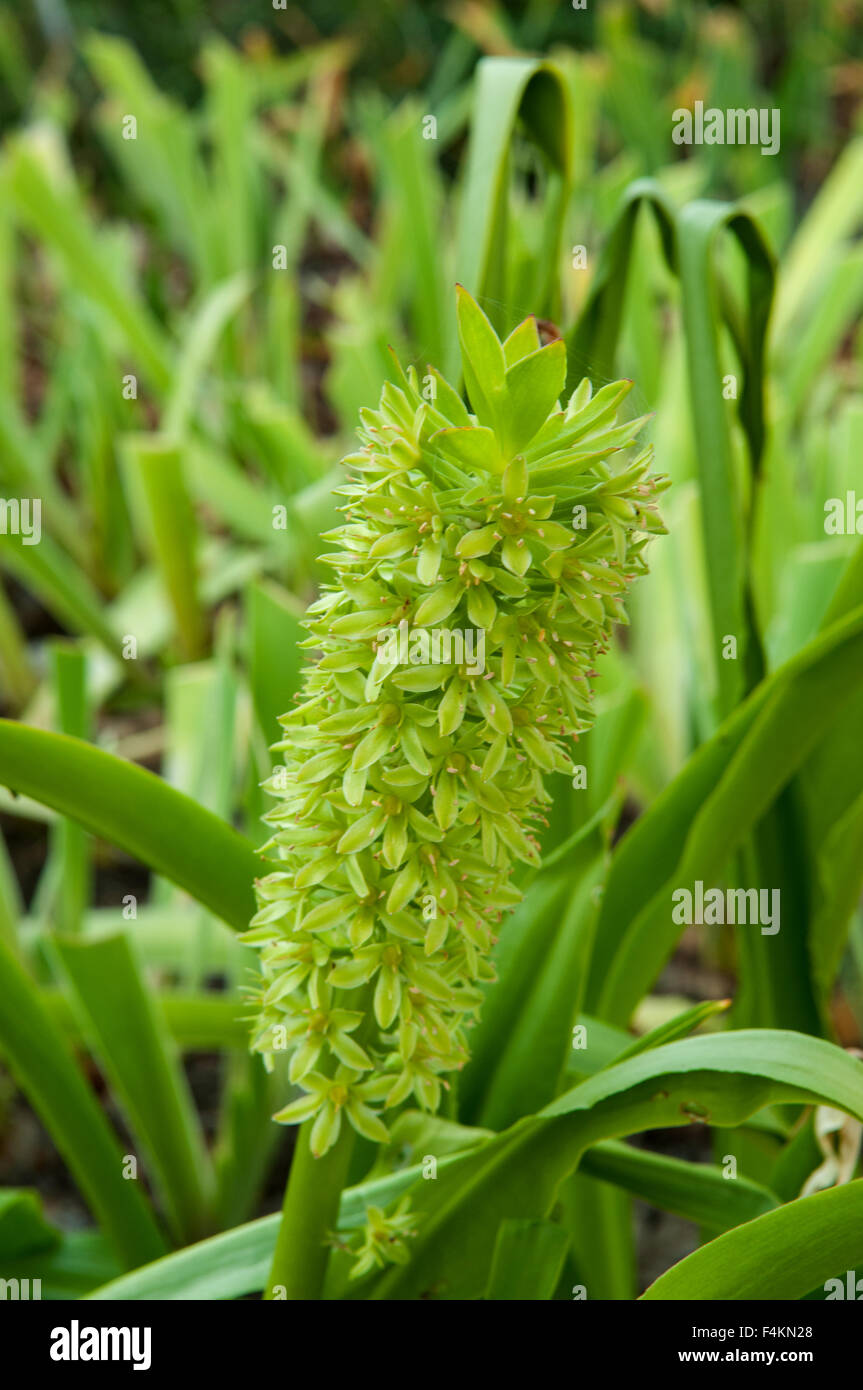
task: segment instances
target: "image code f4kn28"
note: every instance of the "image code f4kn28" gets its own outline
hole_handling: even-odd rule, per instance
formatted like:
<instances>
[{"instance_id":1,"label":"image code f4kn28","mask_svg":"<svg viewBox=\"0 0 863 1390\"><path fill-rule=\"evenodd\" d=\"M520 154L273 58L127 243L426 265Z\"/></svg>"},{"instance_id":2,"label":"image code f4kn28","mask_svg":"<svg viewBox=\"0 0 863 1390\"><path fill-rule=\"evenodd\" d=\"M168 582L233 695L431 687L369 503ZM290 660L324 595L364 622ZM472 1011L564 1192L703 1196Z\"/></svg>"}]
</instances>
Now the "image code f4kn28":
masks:
<instances>
[{"instance_id":1,"label":"image code f4kn28","mask_svg":"<svg viewBox=\"0 0 863 1390\"><path fill-rule=\"evenodd\" d=\"M226 1341L239 1347L245 1303L549 1301L570 1305L565 1325L630 1365L831 1363L853 1331L837 1304L863 1301L863 32L855 2L717 5L708 0L271 3L0 3L0 1302L19 1305L8 1336L59 1376L90 1360L153 1374L192 1358L208 1324L193 1304L223 1304ZM257 1359L276 1362L288 1328L273 1309Z\"/></svg>"}]
</instances>

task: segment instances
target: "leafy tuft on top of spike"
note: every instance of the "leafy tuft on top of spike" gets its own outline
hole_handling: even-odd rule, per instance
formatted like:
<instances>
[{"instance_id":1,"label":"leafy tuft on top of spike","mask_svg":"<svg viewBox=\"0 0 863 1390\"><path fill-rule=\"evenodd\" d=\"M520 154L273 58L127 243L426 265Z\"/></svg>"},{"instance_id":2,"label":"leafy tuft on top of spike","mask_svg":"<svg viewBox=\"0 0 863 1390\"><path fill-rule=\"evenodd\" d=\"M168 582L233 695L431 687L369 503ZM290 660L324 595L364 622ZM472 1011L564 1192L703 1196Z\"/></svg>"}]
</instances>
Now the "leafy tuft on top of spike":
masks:
<instances>
[{"instance_id":1,"label":"leafy tuft on top of spike","mask_svg":"<svg viewBox=\"0 0 863 1390\"><path fill-rule=\"evenodd\" d=\"M259 950L263 975L253 1045L270 1063L276 1051L290 1052L290 1080L304 1093L274 1117L289 1124L313 1117L311 1151L322 1155L335 1141L344 1118L372 1141L388 1138L382 1114L413 1097L425 1110L436 1110L447 1075L468 1059L467 1029L494 974L490 957L502 917L521 899L510 878L516 861L538 864L548 772L572 773L571 746L591 724L591 677L617 623L625 622L624 596L631 580L645 571L644 546L663 529L653 499L668 483L650 474L651 450L632 448L643 419L615 423L631 382L617 381L594 393L587 379L560 405L567 367L564 342L541 344L535 319L526 319L502 343L475 300L458 288L458 321L468 408L458 390L431 368L423 391L414 368L397 368L376 409L361 411L360 451L346 457L345 524L323 538L337 548L325 558L336 577L307 612L308 648L315 652L298 706L282 718L284 766L265 784L278 800L267 816L279 865L256 884L259 910L243 939Z\"/></svg>"}]
</instances>

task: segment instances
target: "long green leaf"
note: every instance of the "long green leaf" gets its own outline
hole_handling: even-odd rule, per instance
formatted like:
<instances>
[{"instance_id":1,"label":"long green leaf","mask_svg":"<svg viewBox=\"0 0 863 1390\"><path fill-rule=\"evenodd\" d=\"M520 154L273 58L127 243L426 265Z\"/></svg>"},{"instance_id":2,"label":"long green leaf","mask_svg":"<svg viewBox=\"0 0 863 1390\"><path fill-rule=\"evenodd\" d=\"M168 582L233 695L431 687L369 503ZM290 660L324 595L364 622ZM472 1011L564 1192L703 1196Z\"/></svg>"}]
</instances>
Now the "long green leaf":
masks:
<instances>
[{"instance_id":1,"label":"long green leaf","mask_svg":"<svg viewBox=\"0 0 863 1390\"><path fill-rule=\"evenodd\" d=\"M260 864L250 844L227 824L149 772L77 740L0 719L0 783L64 814L98 835L128 851L155 872L173 881L235 929L244 930L254 911L253 881Z\"/></svg>"},{"instance_id":2,"label":"long green leaf","mask_svg":"<svg viewBox=\"0 0 863 1390\"><path fill-rule=\"evenodd\" d=\"M485 1299L496 1301L539 1301L551 1299L557 1284L569 1242L568 1234L560 1227L548 1221L525 1220L508 1220L501 1224L492 1262Z\"/></svg>"},{"instance_id":3,"label":"long green leaf","mask_svg":"<svg viewBox=\"0 0 863 1390\"><path fill-rule=\"evenodd\" d=\"M186 659L193 659L201 655L205 642L205 621L199 597L196 554L197 522L184 482L179 444L173 439L161 434L127 436L123 445L132 496L133 511L138 517L145 544L151 552L173 610L177 633ZM177 389L181 392L187 389L180 382Z\"/></svg>"},{"instance_id":4,"label":"long green leaf","mask_svg":"<svg viewBox=\"0 0 863 1390\"><path fill-rule=\"evenodd\" d=\"M766 1188L743 1177L727 1178L719 1168L708 1164L692 1163L639 1149L610 1139L597 1145L584 1154L579 1171L617 1186L658 1208L675 1214L711 1230L722 1231L754 1218L778 1205L778 1199Z\"/></svg>"},{"instance_id":5,"label":"long green leaf","mask_svg":"<svg viewBox=\"0 0 863 1390\"><path fill-rule=\"evenodd\" d=\"M180 1052L212 1052L227 1049L243 1053L248 1050L249 1034L248 1024L241 1018L242 1006L238 999L225 994L212 992L188 994L182 991L168 990L156 995L159 1010L163 1015L170 1034ZM68 1038L77 1046L84 1042L80 1023L65 993L56 988L42 987L41 994L43 1001ZM138 937L140 922L134 925L135 943L139 949L147 946ZM177 961L171 960L170 965L175 969ZM140 954L147 956L146 950L140 950ZM214 965L221 966L224 962L218 961Z\"/></svg>"},{"instance_id":6,"label":"long green leaf","mask_svg":"<svg viewBox=\"0 0 863 1390\"><path fill-rule=\"evenodd\" d=\"M804 1035L768 1030L749 1030L721 1035L690 1038L644 1052L595 1075L553 1102L539 1115L522 1121L476 1150L458 1158L431 1183L418 1182L411 1191L419 1225L409 1264L381 1275L358 1295L370 1299L411 1299L436 1294L449 1300L476 1297L484 1287L498 1227L501 1219L543 1217L551 1210L560 1182L576 1168L583 1152L597 1142L641 1131L698 1122L734 1127L769 1104L794 1101L829 1104L863 1118L863 1076L859 1064L837 1047Z\"/></svg>"},{"instance_id":7,"label":"long green leaf","mask_svg":"<svg viewBox=\"0 0 863 1390\"><path fill-rule=\"evenodd\" d=\"M61 1244L55 1249L21 1256L4 1262L4 1276L8 1278L41 1280L41 1299L63 1301L81 1298L112 1279L119 1277L121 1268L109 1244L101 1233L96 1231L76 1231L64 1234Z\"/></svg>"},{"instance_id":8,"label":"long green leaf","mask_svg":"<svg viewBox=\"0 0 863 1390\"><path fill-rule=\"evenodd\" d=\"M782 1206L715 1239L672 1267L649 1287L642 1297L646 1300L796 1300L833 1277L841 1280L844 1291L847 1270L854 1270L863 1257L863 1179Z\"/></svg>"},{"instance_id":9,"label":"long green leaf","mask_svg":"<svg viewBox=\"0 0 863 1390\"><path fill-rule=\"evenodd\" d=\"M678 216L677 237L691 405L699 469L702 520L713 629L713 650L718 682L720 714L728 714L743 693L752 688L764 673L764 659L754 622L748 584L748 528L735 472L729 405L723 397L719 334L720 290L714 264L719 234L725 229L737 239L745 255L748 279L748 308L743 349L743 384L740 396L740 416L748 437L752 473L758 477L764 440L764 353L775 273L772 258L756 222L750 216L729 205L698 201L685 206ZM728 635L737 639L737 660L723 659L722 644Z\"/></svg>"},{"instance_id":10,"label":"long green leaf","mask_svg":"<svg viewBox=\"0 0 863 1390\"><path fill-rule=\"evenodd\" d=\"M0 941L0 1047L14 1075L50 1133L86 1201L125 1267L130 1268L157 1258L166 1247L139 1184L123 1177L124 1155L94 1095L76 1065L62 1033L42 1003L37 989L6 947Z\"/></svg>"},{"instance_id":11,"label":"long green leaf","mask_svg":"<svg viewBox=\"0 0 863 1390\"><path fill-rule=\"evenodd\" d=\"M607 862L603 837L597 833L570 855L567 875L559 877L560 890L546 911L538 911L531 893L520 916L521 925L517 954L508 942L505 998L495 999L497 984L489 991L489 1005L494 1000L496 1015L506 1017L505 1037L500 1038L481 1105L474 1100L471 1110L461 1112L465 1121L498 1130L540 1107L554 1096L571 1047L571 1030L577 1016L599 905L598 892ZM473 1088L473 1077L463 1078ZM508 923L507 934L518 922Z\"/></svg>"},{"instance_id":12,"label":"long green leaf","mask_svg":"<svg viewBox=\"0 0 863 1390\"><path fill-rule=\"evenodd\" d=\"M83 1013L84 1029L110 1082L122 1102L133 1133L145 1151L149 1168L163 1199L173 1233L183 1243L199 1238L206 1230L212 1191L212 1170L193 1103L184 1076L179 1067L164 1020L145 983L128 937L117 935L87 942L54 937L54 946Z\"/></svg>"},{"instance_id":13,"label":"long green leaf","mask_svg":"<svg viewBox=\"0 0 863 1390\"><path fill-rule=\"evenodd\" d=\"M863 680L863 612L859 609L824 632L778 672L759 685L747 701L695 755L649 811L637 821L616 852L606 888L597 933L586 1008L611 1022L625 1024L634 1006L648 988L672 950L680 930L671 919L672 888L690 886L697 877L709 885L827 730Z\"/></svg>"},{"instance_id":14,"label":"long green leaf","mask_svg":"<svg viewBox=\"0 0 863 1390\"><path fill-rule=\"evenodd\" d=\"M52 827L50 839L51 848L46 873L56 870L60 891L57 895L55 920L58 930L77 933L90 899L92 883L88 840L81 827L66 820L61 820ZM87 691L87 662L84 650L79 646L56 641L52 646L56 722L61 733L87 740L90 721Z\"/></svg>"},{"instance_id":15,"label":"long green leaf","mask_svg":"<svg viewBox=\"0 0 863 1390\"><path fill-rule=\"evenodd\" d=\"M247 1223L169 1255L117 1279L99 1290L94 1296L101 1300L208 1300L235 1298L263 1289L269 1272L281 1219L281 1212ZM363 1223L367 1205L385 1207L416 1181L421 1169L414 1166L345 1190L342 1194L338 1225L340 1231L351 1232ZM454 1159L445 1157L438 1163L439 1172Z\"/></svg>"},{"instance_id":16,"label":"long green leaf","mask_svg":"<svg viewBox=\"0 0 863 1390\"><path fill-rule=\"evenodd\" d=\"M577 322L567 335L568 372L565 392L571 392L584 375L610 380L613 375L615 354L622 324L630 262L635 242L636 221L642 207L650 208L656 219L666 262L671 270L677 270L675 219L674 209L665 191L659 183L650 178L633 181L626 189L609 238L602 250L587 300Z\"/></svg>"},{"instance_id":17,"label":"long green leaf","mask_svg":"<svg viewBox=\"0 0 863 1390\"><path fill-rule=\"evenodd\" d=\"M519 117L556 176L545 213L548 242L538 263L541 275L529 307L540 316L555 317L560 258L560 239L571 177L573 135L569 88L556 64L537 59L508 57L482 59L477 68L468 163L461 200L456 271L458 280L487 308L498 329L509 331L524 314L511 304L507 274L510 150Z\"/></svg>"}]
</instances>

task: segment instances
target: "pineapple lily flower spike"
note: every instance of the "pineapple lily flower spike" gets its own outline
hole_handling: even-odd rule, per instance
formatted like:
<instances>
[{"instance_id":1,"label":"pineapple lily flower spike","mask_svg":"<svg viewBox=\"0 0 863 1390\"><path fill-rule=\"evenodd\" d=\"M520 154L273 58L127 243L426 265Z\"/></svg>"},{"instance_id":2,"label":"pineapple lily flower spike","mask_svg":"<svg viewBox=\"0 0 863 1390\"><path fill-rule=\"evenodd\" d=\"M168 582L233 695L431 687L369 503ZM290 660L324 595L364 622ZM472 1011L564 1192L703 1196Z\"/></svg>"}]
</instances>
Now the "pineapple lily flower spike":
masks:
<instances>
[{"instance_id":1,"label":"pineapple lily flower spike","mask_svg":"<svg viewBox=\"0 0 863 1390\"><path fill-rule=\"evenodd\" d=\"M346 457L345 524L323 537L337 548L324 558L336 576L307 614L305 646L315 652L298 706L282 718L284 764L265 786L279 799L267 816L281 865L257 883L258 912L244 938L260 952L262 975L253 1045L270 1065L275 1052L289 1054L289 1081L302 1092L274 1117L287 1124L307 1122L300 1138L317 1158L333 1148L346 1124L374 1142L388 1139L385 1114L410 1099L429 1112L438 1109L447 1077L469 1059L467 1031L495 974L489 957L503 916L521 900L511 876L517 861L537 865L548 773L573 774L572 745L591 722L591 676L615 624L626 621L623 600L630 580L646 571L644 548L651 534L664 531L653 498L668 483L650 474L651 450L626 453L644 419L617 425L614 418L632 383L613 382L595 393L585 379L563 407L559 402L566 375L566 348L560 339L542 347L535 319L527 318L502 344L478 304L459 287L458 325L470 414L458 391L433 370L422 389L413 367L384 387L378 409L361 411L361 450Z\"/></svg>"}]
</instances>

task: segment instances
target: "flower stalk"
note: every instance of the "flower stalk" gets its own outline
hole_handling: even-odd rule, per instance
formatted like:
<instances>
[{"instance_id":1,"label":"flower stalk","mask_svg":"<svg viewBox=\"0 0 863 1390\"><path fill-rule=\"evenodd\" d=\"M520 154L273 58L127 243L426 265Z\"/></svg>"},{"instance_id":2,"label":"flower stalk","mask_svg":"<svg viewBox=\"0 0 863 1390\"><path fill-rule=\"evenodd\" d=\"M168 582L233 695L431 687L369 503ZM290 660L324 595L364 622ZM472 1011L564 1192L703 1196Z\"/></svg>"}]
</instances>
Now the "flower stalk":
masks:
<instances>
[{"instance_id":1,"label":"flower stalk","mask_svg":"<svg viewBox=\"0 0 863 1390\"><path fill-rule=\"evenodd\" d=\"M299 1130L282 1208L282 1217L265 1295L266 1300L311 1301L321 1297L329 1253L325 1235L336 1226L340 1196L346 1182L355 1140L353 1128L346 1124L328 1151L318 1159L313 1154L311 1132L315 1121L308 1120Z\"/></svg>"}]
</instances>

